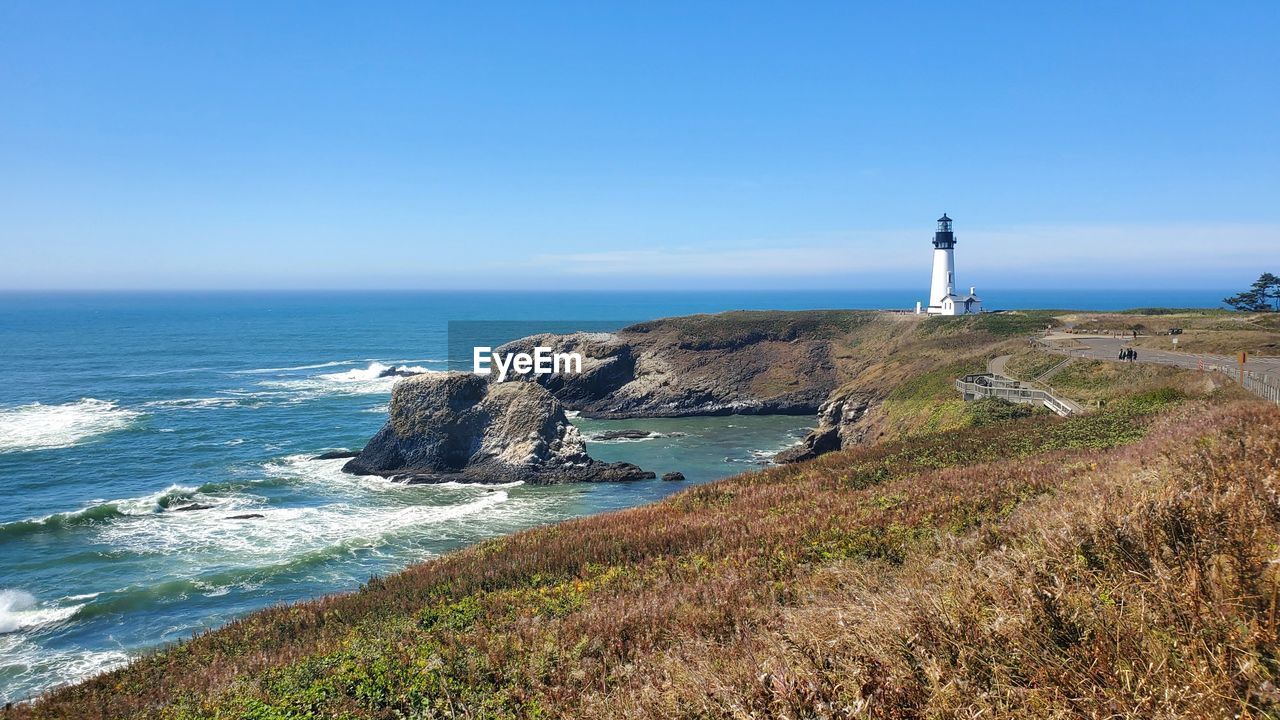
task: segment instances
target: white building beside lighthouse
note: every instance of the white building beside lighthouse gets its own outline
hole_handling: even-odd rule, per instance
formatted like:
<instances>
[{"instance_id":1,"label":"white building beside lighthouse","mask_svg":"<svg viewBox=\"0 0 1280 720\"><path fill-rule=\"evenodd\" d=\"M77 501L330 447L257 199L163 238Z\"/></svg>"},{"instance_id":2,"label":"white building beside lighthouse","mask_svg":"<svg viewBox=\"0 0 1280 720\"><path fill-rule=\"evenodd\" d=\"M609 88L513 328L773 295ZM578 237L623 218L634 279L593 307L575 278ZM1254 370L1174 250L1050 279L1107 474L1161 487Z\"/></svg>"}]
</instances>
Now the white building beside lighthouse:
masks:
<instances>
[{"instance_id":1,"label":"white building beside lighthouse","mask_svg":"<svg viewBox=\"0 0 1280 720\"><path fill-rule=\"evenodd\" d=\"M969 288L968 294L956 294L955 286L954 249L956 242L952 228L952 221L945 213L937 222L937 228L933 240L934 252L932 280L928 306L924 309L930 314L951 315L976 314L981 312L981 300L975 295L975 288ZM920 313L922 309L921 304L917 303L916 313Z\"/></svg>"}]
</instances>

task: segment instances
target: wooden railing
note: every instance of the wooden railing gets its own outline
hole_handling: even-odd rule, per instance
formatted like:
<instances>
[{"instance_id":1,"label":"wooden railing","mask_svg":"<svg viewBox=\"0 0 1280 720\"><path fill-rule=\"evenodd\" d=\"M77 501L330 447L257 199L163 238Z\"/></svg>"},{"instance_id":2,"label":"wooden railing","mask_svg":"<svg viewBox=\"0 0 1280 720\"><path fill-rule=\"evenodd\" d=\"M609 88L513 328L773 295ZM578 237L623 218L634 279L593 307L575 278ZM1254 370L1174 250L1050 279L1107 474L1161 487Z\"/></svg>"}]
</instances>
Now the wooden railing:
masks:
<instances>
[{"instance_id":1,"label":"wooden railing","mask_svg":"<svg viewBox=\"0 0 1280 720\"><path fill-rule=\"evenodd\" d=\"M1241 383L1245 389L1268 401L1280 404L1280 381L1270 376L1248 370L1242 371L1237 367L1206 363L1202 361L1201 368L1205 370L1211 370L1221 372L1236 381Z\"/></svg>"},{"instance_id":2,"label":"wooden railing","mask_svg":"<svg viewBox=\"0 0 1280 720\"><path fill-rule=\"evenodd\" d=\"M956 380L954 387L963 394L965 400L972 400L987 397L995 397L1016 403L1041 405L1061 416L1073 415L1077 411L1070 403L1045 390L1023 386L1019 381L999 375L989 374L966 375Z\"/></svg>"}]
</instances>

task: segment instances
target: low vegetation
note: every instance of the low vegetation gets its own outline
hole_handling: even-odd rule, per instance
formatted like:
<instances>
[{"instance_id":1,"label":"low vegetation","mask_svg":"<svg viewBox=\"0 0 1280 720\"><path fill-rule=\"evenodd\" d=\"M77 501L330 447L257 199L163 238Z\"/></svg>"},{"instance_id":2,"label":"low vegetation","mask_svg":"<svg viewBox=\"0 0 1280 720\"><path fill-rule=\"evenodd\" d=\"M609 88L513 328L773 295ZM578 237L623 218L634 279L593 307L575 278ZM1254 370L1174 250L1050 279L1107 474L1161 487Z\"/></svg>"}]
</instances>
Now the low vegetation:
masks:
<instances>
[{"instance_id":1,"label":"low vegetation","mask_svg":"<svg viewBox=\"0 0 1280 720\"><path fill-rule=\"evenodd\" d=\"M828 310L799 312L777 311L741 311L686 316L643 322L624 328L623 333L646 333L658 330L678 333L683 343L694 349L703 349L744 345L763 340L783 341L842 338L884 314L870 311Z\"/></svg>"},{"instance_id":2,"label":"low vegetation","mask_svg":"<svg viewBox=\"0 0 1280 720\"><path fill-rule=\"evenodd\" d=\"M952 335L981 333L1000 338L1024 336L1061 325L1059 318L1061 311L1039 310L1011 311L963 316L937 316L929 318L924 330L926 334Z\"/></svg>"},{"instance_id":3,"label":"low vegetation","mask_svg":"<svg viewBox=\"0 0 1280 720\"><path fill-rule=\"evenodd\" d=\"M1219 375L1181 370L1174 367L1140 363L1127 363L1070 358L1035 348L1024 348L1012 354L1006 366L1006 374L1022 380L1034 380L1053 372L1039 384L1086 407L1096 407L1126 396L1171 386L1186 394L1214 395L1242 399L1247 395L1237 386Z\"/></svg>"},{"instance_id":4,"label":"low vegetation","mask_svg":"<svg viewBox=\"0 0 1280 720\"><path fill-rule=\"evenodd\" d=\"M1074 331L1085 333L1112 333L1123 335L1138 333L1135 346L1195 353L1208 353L1233 357L1241 350L1257 355L1280 356L1280 317L1275 313L1248 313L1219 310L1156 310L1148 309L1116 313L1064 314L1062 320L1072 323Z\"/></svg>"},{"instance_id":5,"label":"low vegetation","mask_svg":"<svg viewBox=\"0 0 1280 720\"><path fill-rule=\"evenodd\" d=\"M694 487L657 504L541 528L494 540L367 584L357 592L259 612L115 671L4 712L7 718L355 718L1078 717L1244 717L1278 712L1275 552L1280 540L1280 410L1187 380L1185 372L1112 393L1100 411L1067 419L997 403L970 403L963 424ZM926 404L946 386L943 374L921 376L895 391L896 401Z\"/></svg>"}]
</instances>

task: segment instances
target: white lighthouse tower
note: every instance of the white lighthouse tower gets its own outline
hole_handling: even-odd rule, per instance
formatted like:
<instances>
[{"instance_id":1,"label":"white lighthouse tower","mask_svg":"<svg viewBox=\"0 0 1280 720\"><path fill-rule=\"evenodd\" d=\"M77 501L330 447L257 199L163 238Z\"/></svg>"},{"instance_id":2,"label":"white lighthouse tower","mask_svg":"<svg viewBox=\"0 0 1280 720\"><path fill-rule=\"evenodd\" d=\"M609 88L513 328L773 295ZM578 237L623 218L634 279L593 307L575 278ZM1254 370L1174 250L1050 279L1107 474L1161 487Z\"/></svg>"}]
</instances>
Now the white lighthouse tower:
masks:
<instances>
[{"instance_id":1,"label":"white lighthouse tower","mask_svg":"<svg viewBox=\"0 0 1280 720\"><path fill-rule=\"evenodd\" d=\"M938 220L933 242L934 249L932 280L927 310L929 314L951 315L974 314L981 312L981 301L975 294L975 288L970 287L968 295L958 295L955 290L955 278L954 249L956 242L952 228L952 220L945 214ZM918 304L917 312L921 311Z\"/></svg>"}]
</instances>

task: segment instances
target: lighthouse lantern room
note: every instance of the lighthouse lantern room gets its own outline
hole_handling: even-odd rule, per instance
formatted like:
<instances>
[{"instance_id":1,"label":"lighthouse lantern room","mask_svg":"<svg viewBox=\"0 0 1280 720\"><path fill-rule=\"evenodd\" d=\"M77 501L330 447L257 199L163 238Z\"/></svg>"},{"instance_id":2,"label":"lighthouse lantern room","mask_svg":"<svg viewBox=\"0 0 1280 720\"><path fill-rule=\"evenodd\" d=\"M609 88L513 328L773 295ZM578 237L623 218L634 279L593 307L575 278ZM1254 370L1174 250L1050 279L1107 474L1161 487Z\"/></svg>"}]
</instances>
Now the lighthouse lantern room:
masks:
<instances>
[{"instance_id":1,"label":"lighthouse lantern room","mask_svg":"<svg viewBox=\"0 0 1280 720\"><path fill-rule=\"evenodd\" d=\"M932 281L927 310L928 314L951 315L976 314L981 312L981 300L975 295L975 288L970 287L967 295L957 294L955 290L955 278L954 249L956 242L952 227L952 219L945 214L938 219L933 241L934 251ZM917 312L921 311L920 304L917 304Z\"/></svg>"}]
</instances>

